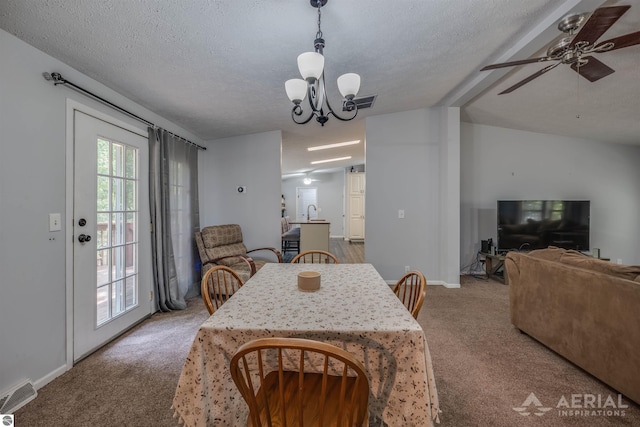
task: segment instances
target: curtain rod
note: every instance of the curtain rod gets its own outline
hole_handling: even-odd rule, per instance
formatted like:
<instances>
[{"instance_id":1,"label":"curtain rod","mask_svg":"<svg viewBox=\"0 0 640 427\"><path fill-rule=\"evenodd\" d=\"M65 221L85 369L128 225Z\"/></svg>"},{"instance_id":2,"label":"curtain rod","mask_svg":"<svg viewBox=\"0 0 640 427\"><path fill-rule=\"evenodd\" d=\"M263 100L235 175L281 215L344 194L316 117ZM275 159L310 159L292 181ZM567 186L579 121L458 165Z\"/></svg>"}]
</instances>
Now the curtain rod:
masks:
<instances>
[{"instance_id":1,"label":"curtain rod","mask_svg":"<svg viewBox=\"0 0 640 427\"><path fill-rule=\"evenodd\" d=\"M48 81L53 81L55 86L60 85L58 84L68 85L84 94L88 95L97 100L121 112L154 128L159 128L155 124L107 100L63 78L60 73L51 73L44 72L43 77ZM167 131L170 134L202 150L206 150L206 148L174 133Z\"/></svg>"}]
</instances>

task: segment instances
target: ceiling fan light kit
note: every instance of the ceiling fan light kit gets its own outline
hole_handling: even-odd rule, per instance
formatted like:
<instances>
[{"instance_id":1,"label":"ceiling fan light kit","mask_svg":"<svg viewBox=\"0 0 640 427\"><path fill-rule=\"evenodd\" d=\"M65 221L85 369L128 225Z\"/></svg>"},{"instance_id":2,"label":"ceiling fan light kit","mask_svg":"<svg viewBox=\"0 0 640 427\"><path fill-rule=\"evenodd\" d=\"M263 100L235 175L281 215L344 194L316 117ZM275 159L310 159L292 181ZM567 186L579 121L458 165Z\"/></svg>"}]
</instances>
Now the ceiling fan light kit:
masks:
<instances>
[{"instance_id":1,"label":"ceiling fan light kit","mask_svg":"<svg viewBox=\"0 0 640 427\"><path fill-rule=\"evenodd\" d=\"M596 81L614 72L614 70L595 58L593 54L600 53L640 44L640 31L634 32L602 42L597 43L598 38L604 34L631 6L630 5L604 7L597 9L591 14L573 14L565 17L558 24L558 29L568 35L551 44L547 49L546 56L489 65L482 68L481 71L540 62L555 61L557 62L545 67L498 94L509 93L556 67L562 64L568 65L581 76L592 82Z\"/></svg>"},{"instance_id":2,"label":"ceiling fan light kit","mask_svg":"<svg viewBox=\"0 0 640 427\"><path fill-rule=\"evenodd\" d=\"M321 29L321 7L327 4L327 0L310 0L310 5L318 10L318 29L314 43L315 51L300 54L297 59L298 66L302 79L290 79L285 82L285 89L290 101L294 104L291 113L293 121L298 124L307 124L313 117L323 126L329 119L330 114L341 121L348 121L356 118L358 107L354 99L360 88L360 75L353 73L346 73L337 78L338 89L343 97L342 105L343 111L347 111L350 115L343 117L335 113L330 104L325 92L324 65L325 59L323 55L325 44ZM308 97L309 105L308 115L304 117L305 112L301 104Z\"/></svg>"}]
</instances>

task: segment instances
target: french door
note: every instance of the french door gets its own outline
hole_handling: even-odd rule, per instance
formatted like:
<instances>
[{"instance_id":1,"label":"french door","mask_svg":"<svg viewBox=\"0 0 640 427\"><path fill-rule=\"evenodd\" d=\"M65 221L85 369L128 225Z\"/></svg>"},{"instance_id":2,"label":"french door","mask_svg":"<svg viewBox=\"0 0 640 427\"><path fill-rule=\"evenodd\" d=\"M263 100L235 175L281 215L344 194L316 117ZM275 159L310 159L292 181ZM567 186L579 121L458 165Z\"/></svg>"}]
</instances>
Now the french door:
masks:
<instances>
[{"instance_id":1,"label":"french door","mask_svg":"<svg viewBox=\"0 0 640 427\"><path fill-rule=\"evenodd\" d=\"M150 272L150 248L148 194L148 140L144 135L144 131L134 132L74 109L73 251L73 361L78 361L151 313Z\"/></svg>"}]
</instances>

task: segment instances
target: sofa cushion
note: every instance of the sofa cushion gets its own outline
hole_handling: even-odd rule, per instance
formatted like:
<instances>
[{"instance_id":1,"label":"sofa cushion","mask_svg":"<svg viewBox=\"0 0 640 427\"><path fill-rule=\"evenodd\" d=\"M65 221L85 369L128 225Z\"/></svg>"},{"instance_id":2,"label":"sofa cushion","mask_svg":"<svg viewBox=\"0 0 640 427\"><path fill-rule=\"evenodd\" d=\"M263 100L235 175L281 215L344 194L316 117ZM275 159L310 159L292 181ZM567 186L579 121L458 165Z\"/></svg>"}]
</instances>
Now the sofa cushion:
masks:
<instances>
[{"instance_id":1,"label":"sofa cushion","mask_svg":"<svg viewBox=\"0 0 640 427\"><path fill-rule=\"evenodd\" d=\"M637 280L640 273L640 266L633 266L617 264L611 262L590 257L574 251L567 251L560 258L561 263L577 267L610 275L615 277L633 281L639 281Z\"/></svg>"},{"instance_id":2,"label":"sofa cushion","mask_svg":"<svg viewBox=\"0 0 640 427\"><path fill-rule=\"evenodd\" d=\"M559 262L562 255L567 252L567 250L553 246L549 246L548 248L542 249L533 250L527 253L529 254L527 255L537 258L545 260Z\"/></svg>"},{"instance_id":3,"label":"sofa cushion","mask_svg":"<svg viewBox=\"0 0 640 427\"><path fill-rule=\"evenodd\" d=\"M623 279L640 282L640 266L619 265L611 262L594 258L574 250L569 250L552 246L547 247L549 248L534 250L528 253L528 255L537 258L550 261L558 262L576 267L611 275Z\"/></svg>"}]
</instances>

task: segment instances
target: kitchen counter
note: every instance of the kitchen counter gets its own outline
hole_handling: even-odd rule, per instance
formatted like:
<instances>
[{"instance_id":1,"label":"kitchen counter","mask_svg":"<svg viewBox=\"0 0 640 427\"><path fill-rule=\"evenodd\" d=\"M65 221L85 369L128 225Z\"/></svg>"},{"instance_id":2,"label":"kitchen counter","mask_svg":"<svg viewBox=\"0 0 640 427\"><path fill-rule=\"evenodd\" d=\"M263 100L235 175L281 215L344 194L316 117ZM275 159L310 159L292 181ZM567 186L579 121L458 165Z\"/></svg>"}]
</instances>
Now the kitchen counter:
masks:
<instances>
[{"instance_id":1,"label":"kitchen counter","mask_svg":"<svg viewBox=\"0 0 640 427\"><path fill-rule=\"evenodd\" d=\"M303 252L311 250L318 250L329 251L329 242L330 222L323 220L296 222L290 222L290 224L298 224L300 227L300 252Z\"/></svg>"}]
</instances>

